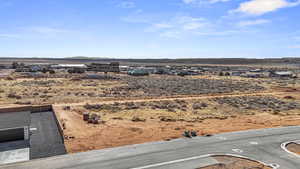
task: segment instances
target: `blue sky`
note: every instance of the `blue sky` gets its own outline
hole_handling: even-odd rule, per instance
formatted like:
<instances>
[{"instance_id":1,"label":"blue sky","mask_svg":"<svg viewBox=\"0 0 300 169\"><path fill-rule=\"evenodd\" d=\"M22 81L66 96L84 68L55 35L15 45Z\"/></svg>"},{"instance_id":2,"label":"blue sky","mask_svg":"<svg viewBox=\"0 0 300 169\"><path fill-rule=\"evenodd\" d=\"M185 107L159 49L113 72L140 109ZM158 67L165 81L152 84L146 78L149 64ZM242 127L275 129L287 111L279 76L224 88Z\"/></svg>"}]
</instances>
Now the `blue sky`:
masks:
<instances>
[{"instance_id":1,"label":"blue sky","mask_svg":"<svg viewBox=\"0 0 300 169\"><path fill-rule=\"evenodd\" d=\"M257 58L300 57L300 0L0 0L0 57L63 57L80 56L126 58L203 58L238 57Z\"/></svg>"}]
</instances>

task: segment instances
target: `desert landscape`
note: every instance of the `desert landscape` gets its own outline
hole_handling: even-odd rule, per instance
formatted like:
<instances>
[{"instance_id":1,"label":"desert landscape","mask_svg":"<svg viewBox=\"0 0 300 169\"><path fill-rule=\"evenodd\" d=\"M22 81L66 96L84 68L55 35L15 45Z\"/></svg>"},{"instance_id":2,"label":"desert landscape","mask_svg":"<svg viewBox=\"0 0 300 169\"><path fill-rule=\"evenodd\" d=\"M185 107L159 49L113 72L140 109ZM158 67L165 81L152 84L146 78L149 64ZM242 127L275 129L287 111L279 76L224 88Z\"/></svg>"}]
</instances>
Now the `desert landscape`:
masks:
<instances>
[{"instance_id":1,"label":"desert landscape","mask_svg":"<svg viewBox=\"0 0 300 169\"><path fill-rule=\"evenodd\" d=\"M182 137L185 131L195 131L197 135L208 136L218 133L243 130L298 125L300 124L300 79L284 78L250 78L239 76L221 76L217 74L204 74L189 76L181 76L152 74L148 76L131 76L126 74L112 73L94 73L72 74L58 71L54 74L28 74L13 72L0 79L0 105L5 106L43 105L52 104L64 133L66 149L70 153L81 152L98 149L163 140L170 140ZM97 117L97 122L85 121L83 115Z\"/></svg>"},{"instance_id":2,"label":"desert landscape","mask_svg":"<svg viewBox=\"0 0 300 169\"><path fill-rule=\"evenodd\" d=\"M87 0L68 1L64 0L0 0L0 26L0 169L253 169L300 169L300 29L300 0Z\"/></svg>"}]
</instances>

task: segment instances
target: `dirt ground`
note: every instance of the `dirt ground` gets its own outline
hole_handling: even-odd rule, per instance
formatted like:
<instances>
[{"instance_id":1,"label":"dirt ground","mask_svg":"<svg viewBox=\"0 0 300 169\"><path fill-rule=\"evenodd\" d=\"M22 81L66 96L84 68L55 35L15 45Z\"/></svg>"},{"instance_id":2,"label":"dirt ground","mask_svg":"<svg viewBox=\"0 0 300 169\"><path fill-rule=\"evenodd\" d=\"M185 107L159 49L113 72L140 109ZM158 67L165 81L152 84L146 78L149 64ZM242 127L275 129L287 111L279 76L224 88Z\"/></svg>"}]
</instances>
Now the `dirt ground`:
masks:
<instances>
[{"instance_id":1,"label":"dirt ground","mask_svg":"<svg viewBox=\"0 0 300 169\"><path fill-rule=\"evenodd\" d=\"M299 105L292 109L287 103L299 103L300 98L299 91L291 88L278 88L270 93L238 94L222 96L218 95L169 98L143 99L115 101L106 101L89 103L57 104L55 109L57 109L59 119L63 122L66 128L64 132L66 136L66 145L67 149L70 153L125 145L164 140L169 140L182 137L182 133L186 130L193 130L198 132L198 135L212 134L243 130L287 126L300 125L300 113ZM82 119L82 112L87 112L99 114L104 123L97 125L89 124ZM250 107L243 102L244 97L250 98L249 102L263 98L268 98L254 104L264 107L258 109ZM224 97L226 103L218 102L219 98L223 101ZM236 102L240 105L231 104ZM273 98L277 98L274 102ZM228 103L226 102L230 98Z\"/></svg>"},{"instance_id":2,"label":"dirt ground","mask_svg":"<svg viewBox=\"0 0 300 169\"><path fill-rule=\"evenodd\" d=\"M257 162L245 159L235 157L227 156L214 156L214 158L221 164L218 164L210 166L199 168L200 169L238 169L245 168L265 169L271 169L271 167L266 166Z\"/></svg>"},{"instance_id":3,"label":"dirt ground","mask_svg":"<svg viewBox=\"0 0 300 169\"><path fill-rule=\"evenodd\" d=\"M198 135L212 134L243 130L296 125L300 125L300 80L264 79L251 79L236 77L203 76L181 77L179 83L171 77L164 81L165 76L156 75L142 78L142 83L128 83L128 75L106 76L100 75L100 79L92 79L76 75L56 74L55 77L39 78L14 76L0 79L0 106L53 104L56 113L61 125L64 129L65 141L66 148L69 153L79 152L154 141L169 140L181 137L183 132L187 130L197 131ZM83 120L83 115L86 111L89 115L97 114L100 118L100 124L90 124ZM166 86L168 92L163 91ZM197 84L201 82L206 84ZM135 82L139 80L135 78Z\"/></svg>"},{"instance_id":4,"label":"dirt ground","mask_svg":"<svg viewBox=\"0 0 300 169\"><path fill-rule=\"evenodd\" d=\"M98 125L88 124L82 118L81 112L86 110L80 106L76 105L73 110L72 105L70 110L64 110L63 106L56 106L59 118L64 123L66 128L64 131L66 137L71 139L66 139L66 145L67 149L70 153L97 149L107 148L131 144L135 144L154 141L169 140L181 137L184 130L193 130L198 132L198 135L212 134L235 131L252 129L267 128L283 126L287 126L300 125L300 121L299 110L292 110L290 111L277 113L273 112L258 112L254 110L241 113L246 110L241 110L239 114L235 109L224 106L217 107L217 112L208 107L207 110L197 110L196 114L192 110L188 110L185 112L171 112L163 110L123 110L119 112L107 113L100 114L104 122ZM94 113L98 113L96 110Z\"/></svg>"},{"instance_id":5,"label":"dirt ground","mask_svg":"<svg viewBox=\"0 0 300 169\"><path fill-rule=\"evenodd\" d=\"M175 122L165 122L163 123L155 121L135 122L115 120L107 122L103 125L87 125L82 123L81 116L73 115L72 119L74 124L67 123L67 130L65 131L65 135L71 138L66 140L66 145L68 152L72 153L75 152L80 152L90 150L107 148L126 145L155 141L168 140L182 137L181 135L184 130L196 130L200 135L211 134L234 131L252 129L267 128L283 126L299 125L299 117L297 116L283 117L283 118L266 115L244 116L222 120L209 119L202 123ZM73 130L68 130L71 126ZM263 118L267 118L267 120L263 120Z\"/></svg>"},{"instance_id":6,"label":"dirt ground","mask_svg":"<svg viewBox=\"0 0 300 169\"><path fill-rule=\"evenodd\" d=\"M292 152L296 153L300 155L300 144L292 143L291 143L287 145L287 149Z\"/></svg>"}]
</instances>

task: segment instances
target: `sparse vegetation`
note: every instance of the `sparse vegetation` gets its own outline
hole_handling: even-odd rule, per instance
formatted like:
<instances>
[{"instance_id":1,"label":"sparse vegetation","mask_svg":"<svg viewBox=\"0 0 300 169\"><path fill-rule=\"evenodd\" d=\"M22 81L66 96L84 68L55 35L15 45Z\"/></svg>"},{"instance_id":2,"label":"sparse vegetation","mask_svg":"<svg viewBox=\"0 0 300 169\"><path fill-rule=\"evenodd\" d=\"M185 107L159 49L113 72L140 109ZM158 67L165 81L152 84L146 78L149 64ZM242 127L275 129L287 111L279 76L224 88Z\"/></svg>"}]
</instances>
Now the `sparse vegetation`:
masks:
<instances>
[{"instance_id":1,"label":"sparse vegetation","mask_svg":"<svg viewBox=\"0 0 300 169\"><path fill-rule=\"evenodd\" d=\"M266 111L270 110L275 112L286 111L296 109L300 109L300 104L296 102L288 102L277 99L273 97L269 97L267 96L263 97L257 96L242 96L240 97L225 97L213 99L213 100L218 102L220 104L227 104L236 108L241 109L257 110Z\"/></svg>"},{"instance_id":2,"label":"sparse vegetation","mask_svg":"<svg viewBox=\"0 0 300 169\"><path fill-rule=\"evenodd\" d=\"M200 94L223 93L241 92L246 91L251 92L260 91L264 90L264 87L254 84L247 83L236 81L221 80L207 79L196 79L186 78L166 77L162 78L146 77L128 77L124 79L128 85L113 88L109 89L105 92L107 95L116 96L159 96L182 95L196 95Z\"/></svg>"},{"instance_id":3,"label":"sparse vegetation","mask_svg":"<svg viewBox=\"0 0 300 169\"><path fill-rule=\"evenodd\" d=\"M54 104L58 109L58 117L62 123L66 137L66 142L69 152L75 152L151 141L166 140L181 137L184 130L196 131L200 135L254 128L260 128L287 125L299 125L298 117L300 108L299 95L299 81L266 78L262 79L249 79L241 77L225 76L229 69L222 69L223 76L219 76L219 70L213 75L186 76L182 77L167 75L152 75L145 77L135 77L122 74L90 74L86 73L78 74L56 71L55 74L48 73L15 73L10 75L11 79L4 78L0 79L0 103L5 104L31 105L38 104ZM86 113L99 119L89 118L85 122L82 116Z\"/></svg>"}]
</instances>

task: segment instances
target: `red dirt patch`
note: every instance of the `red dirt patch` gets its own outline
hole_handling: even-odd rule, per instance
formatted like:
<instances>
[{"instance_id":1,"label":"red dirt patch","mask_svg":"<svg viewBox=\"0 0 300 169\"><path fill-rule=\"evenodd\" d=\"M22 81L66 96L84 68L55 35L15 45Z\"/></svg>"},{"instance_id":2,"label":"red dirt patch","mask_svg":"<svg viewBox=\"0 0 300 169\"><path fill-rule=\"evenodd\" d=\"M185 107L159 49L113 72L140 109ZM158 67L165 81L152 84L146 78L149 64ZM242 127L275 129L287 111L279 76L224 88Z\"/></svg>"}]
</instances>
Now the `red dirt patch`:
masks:
<instances>
[{"instance_id":1,"label":"red dirt patch","mask_svg":"<svg viewBox=\"0 0 300 169\"><path fill-rule=\"evenodd\" d=\"M116 119L107 121L106 123L97 125L89 124L82 120L82 116L75 112L58 109L57 114L61 123L65 123L65 128L64 133L67 138L65 141L66 148L69 153L82 152L90 150L108 148L126 145L143 143L148 142L166 140L182 137L183 130L192 130L197 131L199 135L211 134L244 130L252 129L267 128L294 125L300 125L299 116L277 116L268 114L248 115L243 115L226 119L208 119L201 122L187 122L183 121L169 122L165 122L155 119L149 119L144 122L133 122L129 120ZM223 127L225 123L227 127Z\"/></svg>"}]
</instances>

